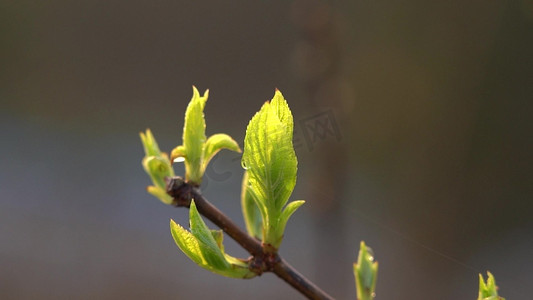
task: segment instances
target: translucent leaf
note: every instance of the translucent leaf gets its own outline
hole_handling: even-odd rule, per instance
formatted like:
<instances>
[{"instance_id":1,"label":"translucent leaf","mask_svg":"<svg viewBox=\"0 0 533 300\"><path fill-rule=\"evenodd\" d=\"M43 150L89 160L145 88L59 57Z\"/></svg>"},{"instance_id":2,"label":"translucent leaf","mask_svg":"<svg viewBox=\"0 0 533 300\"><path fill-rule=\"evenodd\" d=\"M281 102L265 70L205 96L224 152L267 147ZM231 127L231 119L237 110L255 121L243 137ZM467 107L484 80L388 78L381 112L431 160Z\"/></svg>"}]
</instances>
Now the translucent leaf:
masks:
<instances>
[{"instance_id":1,"label":"translucent leaf","mask_svg":"<svg viewBox=\"0 0 533 300\"><path fill-rule=\"evenodd\" d=\"M197 264L207 269L210 269L209 265L203 257L202 254L198 240L190 232L185 229L180 225L171 220L170 224L171 230L172 235L176 243L181 250L193 261Z\"/></svg>"},{"instance_id":2,"label":"translucent leaf","mask_svg":"<svg viewBox=\"0 0 533 300\"><path fill-rule=\"evenodd\" d=\"M247 231L249 235L258 239L262 239L262 220L261 213L251 194L248 182L248 174L246 170L243 177L241 195L241 204L243 212L244 219Z\"/></svg>"},{"instance_id":3,"label":"translucent leaf","mask_svg":"<svg viewBox=\"0 0 533 300\"><path fill-rule=\"evenodd\" d=\"M190 227L192 233L199 241L202 246L200 249L206 261L213 267L217 269L224 269L228 267L228 264L224 258L223 254L221 250L218 246L211 232L202 219L199 214L193 201L190 207Z\"/></svg>"},{"instance_id":4,"label":"translucent leaf","mask_svg":"<svg viewBox=\"0 0 533 300\"><path fill-rule=\"evenodd\" d=\"M169 205L172 204L173 200L173 198L169 195L168 195L166 191L158 187L154 186L148 186L147 189L148 193L149 193L157 198L162 202Z\"/></svg>"},{"instance_id":5,"label":"translucent leaf","mask_svg":"<svg viewBox=\"0 0 533 300\"><path fill-rule=\"evenodd\" d=\"M489 272L487 272L488 277L486 283L484 281L483 276L479 273L479 278L480 282L479 289L478 300L505 300L504 298L500 297L499 297L497 292L498 288L496 285L495 279L493 275Z\"/></svg>"},{"instance_id":6,"label":"translucent leaf","mask_svg":"<svg viewBox=\"0 0 533 300\"><path fill-rule=\"evenodd\" d=\"M271 102L272 108L274 109L280 120L285 127L288 134L292 137L293 133L293 117L287 102L285 100L281 92L277 88L275 94Z\"/></svg>"},{"instance_id":7,"label":"translucent leaf","mask_svg":"<svg viewBox=\"0 0 533 300\"><path fill-rule=\"evenodd\" d=\"M170 159L173 163L174 162L176 158L186 158L186 150L184 146L183 145L179 145L181 146L178 146L171 151L171 155Z\"/></svg>"},{"instance_id":8,"label":"translucent leaf","mask_svg":"<svg viewBox=\"0 0 533 300\"><path fill-rule=\"evenodd\" d=\"M221 230L211 230L211 233L214 239L217 244L217 245L222 252L224 252L223 239L223 231Z\"/></svg>"},{"instance_id":9,"label":"translucent leaf","mask_svg":"<svg viewBox=\"0 0 533 300\"><path fill-rule=\"evenodd\" d=\"M150 129L147 129L145 133L140 132L140 136L146 156L159 156L161 153L159 149L158 145Z\"/></svg>"},{"instance_id":10,"label":"translucent leaf","mask_svg":"<svg viewBox=\"0 0 533 300\"><path fill-rule=\"evenodd\" d=\"M143 159L142 163L145 170L151 178L154 185L160 188L165 189L166 185L165 178L174 176L174 172L171 166L169 161L166 157L156 156L148 156Z\"/></svg>"},{"instance_id":11,"label":"translucent leaf","mask_svg":"<svg viewBox=\"0 0 533 300\"><path fill-rule=\"evenodd\" d=\"M208 96L209 92L207 89L202 97L193 85L193 96L186 109L183 136L183 143L186 153L185 167L187 180L193 182L200 184L203 173L201 171L201 167L203 159L203 147L206 140L205 131L205 121L203 112Z\"/></svg>"},{"instance_id":12,"label":"translucent leaf","mask_svg":"<svg viewBox=\"0 0 533 300\"><path fill-rule=\"evenodd\" d=\"M222 239L222 232L209 230L199 214L193 200L190 207L190 232L171 220L170 225L172 235L178 247L193 261L200 266L213 272L224 276L236 278L251 278L257 275L250 271L246 263L238 259L225 254L223 250Z\"/></svg>"},{"instance_id":13,"label":"translucent leaf","mask_svg":"<svg viewBox=\"0 0 533 300\"><path fill-rule=\"evenodd\" d=\"M193 85L193 96L186 109L183 133L183 144L175 148L171 153L171 160L174 162L177 158L185 162L186 180L193 183L200 185L206 168L209 162L218 151L225 148L230 150L239 152L241 151L238 145L229 135L223 134L216 134L206 139L205 131L206 125L203 111L209 94L207 89L202 97Z\"/></svg>"},{"instance_id":14,"label":"translucent leaf","mask_svg":"<svg viewBox=\"0 0 533 300\"><path fill-rule=\"evenodd\" d=\"M282 213L280 217L280 219L278 227L279 231L284 232L287 222L290 217L299 207L305 203L305 201L303 200L298 200L296 201L290 202L285 208Z\"/></svg>"},{"instance_id":15,"label":"translucent leaf","mask_svg":"<svg viewBox=\"0 0 533 300\"><path fill-rule=\"evenodd\" d=\"M172 198L165 193L166 185L165 178L174 176L174 171L166 153L161 152L154 137L148 128L145 133L140 132L140 137L144 147L145 155L142 161L143 168L150 177L154 186L148 187L148 192L156 197L166 204L172 204Z\"/></svg>"},{"instance_id":16,"label":"translucent leaf","mask_svg":"<svg viewBox=\"0 0 533 300\"><path fill-rule=\"evenodd\" d=\"M209 162L216 153L223 149L228 149L237 152L242 152L237 142L230 137L229 135L220 133L221 134L215 134L209 137L205 143L204 148L203 162L202 167L204 171Z\"/></svg>"},{"instance_id":17,"label":"translucent leaf","mask_svg":"<svg viewBox=\"0 0 533 300\"><path fill-rule=\"evenodd\" d=\"M360 247L360 249L357 263L353 266L354 272L357 291L357 299L362 300L369 300L373 298L375 294L375 287L377 279L378 263L374 262L374 258L373 253L371 248L367 247L362 240Z\"/></svg>"},{"instance_id":18,"label":"translucent leaf","mask_svg":"<svg viewBox=\"0 0 533 300\"><path fill-rule=\"evenodd\" d=\"M280 215L292 192L296 183L297 161L292 142L293 128L293 120L291 112L281 93L277 90L272 102L266 102L258 113L256 113L248 125L244 144L243 165L249 174L249 184L250 192L258 206L263 218L263 242L271 245L275 248L279 247L284 231L279 229Z\"/></svg>"}]
</instances>

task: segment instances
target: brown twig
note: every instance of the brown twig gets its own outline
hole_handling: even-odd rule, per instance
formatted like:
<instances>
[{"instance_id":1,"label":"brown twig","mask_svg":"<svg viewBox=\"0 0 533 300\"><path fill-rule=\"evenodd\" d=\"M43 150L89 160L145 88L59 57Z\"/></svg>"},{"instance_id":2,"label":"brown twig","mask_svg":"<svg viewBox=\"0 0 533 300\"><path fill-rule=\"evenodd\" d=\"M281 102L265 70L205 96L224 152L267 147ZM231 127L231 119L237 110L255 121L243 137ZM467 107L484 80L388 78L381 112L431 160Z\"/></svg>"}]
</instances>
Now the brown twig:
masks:
<instances>
[{"instance_id":1,"label":"brown twig","mask_svg":"<svg viewBox=\"0 0 533 300\"><path fill-rule=\"evenodd\" d=\"M221 229L252 255L250 262L250 269L259 275L264 272L272 272L282 279L309 299L334 299L309 280L299 273L276 253L270 253L270 251L265 251L264 247L260 241L250 236L236 225L233 221L204 198L197 186L183 181L180 177L168 178L167 185L167 191L174 199L174 205L180 207L189 207L193 198L199 213L211 221Z\"/></svg>"}]
</instances>

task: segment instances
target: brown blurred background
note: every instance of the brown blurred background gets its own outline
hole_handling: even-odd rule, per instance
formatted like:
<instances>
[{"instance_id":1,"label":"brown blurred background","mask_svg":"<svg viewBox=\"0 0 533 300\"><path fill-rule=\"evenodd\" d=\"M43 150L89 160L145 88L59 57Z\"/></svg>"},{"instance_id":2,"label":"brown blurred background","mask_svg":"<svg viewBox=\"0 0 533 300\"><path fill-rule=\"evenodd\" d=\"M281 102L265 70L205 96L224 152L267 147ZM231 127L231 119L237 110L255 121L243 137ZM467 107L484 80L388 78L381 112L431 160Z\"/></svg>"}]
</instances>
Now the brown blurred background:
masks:
<instances>
[{"instance_id":1,"label":"brown blurred background","mask_svg":"<svg viewBox=\"0 0 533 300\"><path fill-rule=\"evenodd\" d=\"M355 299L352 266L362 239L373 248L380 267L376 299L476 299L479 272L492 271L506 299L531 299L533 235L532 117L533 81L533 1L511 1L335 1L301 0L289 1L56 1L0 1L0 121L2 135L0 153L0 299L219 299L297 299L301 296L271 274L247 281L219 277L194 265L174 244L168 231L169 218L187 225L187 211L164 206L144 191L149 182L139 163L143 155L138 132L150 126L163 150L168 151L181 142L184 109L192 94L191 85L211 91L206 109L207 133L226 132L242 143L247 122L278 87L288 100L295 118L295 144L299 162L298 182L292 198L309 200L291 220L280 253L303 273L338 299ZM222 151L207 173L203 188L206 197L243 226L239 203L241 169L238 155ZM232 255L247 256L227 237L226 248Z\"/></svg>"}]
</instances>

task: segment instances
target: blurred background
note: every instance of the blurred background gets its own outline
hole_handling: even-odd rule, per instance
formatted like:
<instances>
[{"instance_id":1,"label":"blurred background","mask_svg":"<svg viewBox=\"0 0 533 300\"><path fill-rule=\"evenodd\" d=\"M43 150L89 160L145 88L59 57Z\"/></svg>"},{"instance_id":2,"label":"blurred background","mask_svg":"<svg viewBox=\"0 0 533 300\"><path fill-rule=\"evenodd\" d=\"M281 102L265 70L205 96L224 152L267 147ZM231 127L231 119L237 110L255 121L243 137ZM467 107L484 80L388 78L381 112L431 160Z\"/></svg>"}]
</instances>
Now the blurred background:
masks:
<instances>
[{"instance_id":1,"label":"blurred background","mask_svg":"<svg viewBox=\"0 0 533 300\"><path fill-rule=\"evenodd\" d=\"M531 299L533 235L532 117L533 79L533 1L446 1L442 2L370 0L338 1L301 0L287 1L0 1L0 145L0 299L220 299L298 299L302 297L271 273L248 281L222 278L194 265L175 245L168 230L170 217L186 226L189 211L163 205L144 191L150 181L140 165L144 153L137 133L150 127L163 150L169 151L180 143L184 112L195 84L201 91L210 88L210 98L206 107L207 133L227 132L242 145L247 122L278 87L292 106L295 122L295 145L299 161L298 181L291 200L304 199L308 201L291 219L280 253L299 270L337 299L356 299L352 268L362 239L373 248L380 265L376 299L476 299L479 274L491 270L506 299ZM202 188L206 197L243 227L239 198L242 172L239 155L222 151L212 163ZM227 237L226 248L231 255L246 257L246 253ZM183 166L176 165L177 174L183 173Z\"/></svg>"}]
</instances>

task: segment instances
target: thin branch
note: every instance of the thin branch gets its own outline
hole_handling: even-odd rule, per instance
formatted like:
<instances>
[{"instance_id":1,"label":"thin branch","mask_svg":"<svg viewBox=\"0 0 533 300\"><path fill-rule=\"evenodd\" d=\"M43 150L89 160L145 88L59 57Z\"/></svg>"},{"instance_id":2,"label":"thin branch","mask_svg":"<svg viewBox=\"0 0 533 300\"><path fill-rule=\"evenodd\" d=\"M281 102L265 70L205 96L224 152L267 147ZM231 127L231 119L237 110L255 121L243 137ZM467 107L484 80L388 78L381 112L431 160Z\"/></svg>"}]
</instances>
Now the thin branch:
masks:
<instances>
[{"instance_id":1,"label":"thin branch","mask_svg":"<svg viewBox=\"0 0 533 300\"><path fill-rule=\"evenodd\" d=\"M174 205L180 207L189 207L192 199L193 199L200 214L207 218L220 228L253 256L251 260L251 270L260 275L263 272L272 272L282 279L309 299L325 299L332 300L333 298L299 273L276 253L272 254L264 251L262 243L258 240L250 236L236 225L233 221L204 198L197 186L192 185L183 181L180 177L174 177L167 180L167 191L174 199Z\"/></svg>"},{"instance_id":2,"label":"thin branch","mask_svg":"<svg viewBox=\"0 0 533 300\"><path fill-rule=\"evenodd\" d=\"M293 267L284 260L280 258L280 261L274 265L273 272L279 277L303 294L309 299L325 299L330 300L335 299L317 286L312 282L302 275Z\"/></svg>"}]
</instances>

